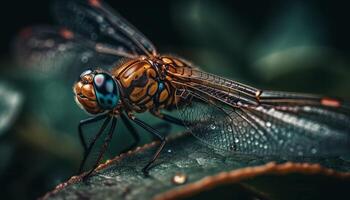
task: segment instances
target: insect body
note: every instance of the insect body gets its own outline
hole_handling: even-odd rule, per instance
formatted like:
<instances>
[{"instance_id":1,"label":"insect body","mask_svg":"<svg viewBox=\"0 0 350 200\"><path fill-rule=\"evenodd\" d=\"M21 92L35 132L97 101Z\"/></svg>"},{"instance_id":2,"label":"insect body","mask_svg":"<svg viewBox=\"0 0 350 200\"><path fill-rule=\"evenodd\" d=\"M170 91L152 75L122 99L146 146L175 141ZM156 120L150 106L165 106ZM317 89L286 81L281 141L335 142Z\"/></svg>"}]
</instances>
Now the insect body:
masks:
<instances>
[{"instance_id":1,"label":"insect body","mask_svg":"<svg viewBox=\"0 0 350 200\"><path fill-rule=\"evenodd\" d=\"M33 63L38 66L37 62L53 64L52 60L58 62L59 58L75 58L75 68L82 69L97 64L98 68L85 70L73 86L76 102L86 111L94 116L79 123L79 135L85 151L80 170L96 142L109 123L111 124L96 163L86 176L91 174L101 159L113 135L117 119L121 119L137 141L137 135L130 121L143 128L161 141L157 151L142 170L146 175L150 166L155 161L166 144L166 140L156 129L136 117L137 113L148 112L166 121L187 127L192 134L209 146L225 151L259 155L300 156L312 156L339 155L350 152L350 103L338 99L314 95L262 90L225 78L205 72L182 59L174 56L163 56L159 54L153 44L140 32L104 3L98 0L83 0L79 1L57 1L55 8L58 20L65 26L72 29L60 28L35 27L24 32L19 41L19 51L26 63ZM87 144L82 130L83 126L100 120L104 120L100 129L91 142ZM179 111L181 120L161 112L164 110L175 110ZM121 58L127 58L124 62L115 64Z\"/></svg>"},{"instance_id":2,"label":"insect body","mask_svg":"<svg viewBox=\"0 0 350 200\"><path fill-rule=\"evenodd\" d=\"M106 72L102 70L87 70L80 75L81 80L76 83L74 87L74 92L78 103L81 104L86 111L92 114L97 114L109 110L117 109L121 106L124 110L132 112L160 111L158 109L166 109L176 106L176 94L175 96L176 86L173 82L173 78L167 72L177 72L176 68L191 67L186 65L176 58L164 57L150 59L143 58L129 61L120 66L116 66L111 72Z\"/></svg>"},{"instance_id":3,"label":"insect body","mask_svg":"<svg viewBox=\"0 0 350 200\"><path fill-rule=\"evenodd\" d=\"M131 61L123 65L116 70L112 72L118 81L121 87L126 98L125 102L128 107L132 110L139 112L143 112L149 110L153 110L157 109L166 108L173 105L175 100L175 89L173 85L169 76L162 74L166 67L165 65L158 60L155 62L151 60L144 59L144 60Z\"/></svg>"}]
</instances>

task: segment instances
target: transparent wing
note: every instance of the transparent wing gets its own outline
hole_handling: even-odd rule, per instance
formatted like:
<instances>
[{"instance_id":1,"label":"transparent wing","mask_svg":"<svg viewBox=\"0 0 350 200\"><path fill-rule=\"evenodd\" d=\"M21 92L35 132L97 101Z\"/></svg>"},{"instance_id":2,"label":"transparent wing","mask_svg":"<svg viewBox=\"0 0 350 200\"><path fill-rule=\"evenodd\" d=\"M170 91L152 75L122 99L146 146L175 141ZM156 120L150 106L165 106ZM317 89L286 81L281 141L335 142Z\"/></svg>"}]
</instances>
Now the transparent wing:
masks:
<instances>
[{"instance_id":1,"label":"transparent wing","mask_svg":"<svg viewBox=\"0 0 350 200\"><path fill-rule=\"evenodd\" d=\"M47 74L65 74L65 76L71 76L75 79L80 74L84 68L91 68L96 67L108 69L114 65L120 58L129 58L132 56L121 49L113 49L113 54L99 51L100 48L108 49L108 47L90 40L66 28L46 26L39 26L37 27L31 27L24 30L22 32L18 37L15 43L15 53L16 59L21 67L25 67L31 69L33 68L37 71Z\"/></svg>"},{"instance_id":2,"label":"transparent wing","mask_svg":"<svg viewBox=\"0 0 350 200\"><path fill-rule=\"evenodd\" d=\"M224 110L197 94L187 90L178 91L180 99L178 106L178 110L182 119L184 123L189 129L193 135L199 139L204 143L217 149L229 151L233 151L237 150L235 142L237 136L231 132L235 129L229 115L226 114Z\"/></svg>"},{"instance_id":3,"label":"transparent wing","mask_svg":"<svg viewBox=\"0 0 350 200\"><path fill-rule=\"evenodd\" d=\"M54 5L54 10L55 16L59 22L87 38L98 43L109 44L111 49L120 49L133 55L157 55L156 49L152 43L139 31L106 4L100 0L79 0L75 1L63 0L58 0Z\"/></svg>"},{"instance_id":4,"label":"transparent wing","mask_svg":"<svg viewBox=\"0 0 350 200\"><path fill-rule=\"evenodd\" d=\"M261 94L259 101L253 101L254 98L248 99L251 88L240 88L233 84L229 84L228 80L214 79L208 83L202 79L198 82L198 76L193 79L182 83L174 81L175 84L181 85L178 94L180 98L178 109L184 121L188 120L187 125L194 135L206 143L215 148L242 153L266 155L299 156L342 155L350 152L350 113L346 103L330 99L328 103L323 102L326 98L309 95L269 91ZM196 106L196 99L201 99L208 108L202 105ZM234 85L230 91L224 88ZM219 143L215 138L222 138ZM204 76L207 80L211 74ZM184 104L185 101L193 103L188 104ZM213 136L206 136L209 134L213 134Z\"/></svg>"},{"instance_id":5,"label":"transparent wing","mask_svg":"<svg viewBox=\"0 0 350 200\"><path fill-rule=\"evenodd\" d=\"M263 106L240 108L235 110L234 115L238 115L247 121L249 125L255 127L255 131L250 131L250 137L263 137L262 141L254 141L254 146L261 148L265 152L275 154L279 154L291 156L330 155L340 155L350 152L350 138L349 136L350 130L348 125L342 124L345 122L349 124L350 118L337 112L329 111L312 106L295 106L273 107Z\"/></svg>"},{"instance_id":6,"label":"transparent wing","mask_svg":"<svg viewBox=\"0 0 350 200\"><path fill-rule=\"evenodd\" d=\"M229 152L263 155L273 155L281 152L276 150L275 148L271 148L274 144L265 131L260 128L255 122L246 117L244 112L237 108L233 108L219 103L210 97L190 90L183 89L178 91L181 101L179 101L178 110L185 124L192 134L204 143L213 148ZM189 102L186 104L179 102Z\"/></svg>"}]
</instances>

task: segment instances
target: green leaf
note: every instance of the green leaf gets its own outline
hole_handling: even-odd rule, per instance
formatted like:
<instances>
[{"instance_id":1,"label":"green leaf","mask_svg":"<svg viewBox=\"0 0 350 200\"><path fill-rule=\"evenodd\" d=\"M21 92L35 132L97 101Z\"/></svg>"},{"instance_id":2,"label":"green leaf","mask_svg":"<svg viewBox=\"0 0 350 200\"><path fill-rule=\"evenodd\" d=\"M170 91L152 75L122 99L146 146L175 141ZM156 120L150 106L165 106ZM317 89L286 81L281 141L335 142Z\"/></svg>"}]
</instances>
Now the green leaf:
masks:
<instances>
[{"instance_id":1,"label":"green leaf","mask_svg":"<svg viewBox=\"0 0 350 200\"><path fill-rule=\"evenodd\" d=\"M346 194L350 181L350 163L340 158L304 158L303 163L294 163L275 157L262 157L247 155L227 154L208 148L191 136L183 135L169 140L160 157L151 168L149 177L144 176L141 170L152 156L159 143L155 142L121 155L99 166L96 172L83 183L80 176L73 177L68 181L61 184L54 190L45 195L43 199L155 199L201 198L208 199L218 198L259 199L295 199L301 197L305 199L312 199L324 197L329 193L326 188L334 189L339 194Z\"/></svg>"}]
</instances>

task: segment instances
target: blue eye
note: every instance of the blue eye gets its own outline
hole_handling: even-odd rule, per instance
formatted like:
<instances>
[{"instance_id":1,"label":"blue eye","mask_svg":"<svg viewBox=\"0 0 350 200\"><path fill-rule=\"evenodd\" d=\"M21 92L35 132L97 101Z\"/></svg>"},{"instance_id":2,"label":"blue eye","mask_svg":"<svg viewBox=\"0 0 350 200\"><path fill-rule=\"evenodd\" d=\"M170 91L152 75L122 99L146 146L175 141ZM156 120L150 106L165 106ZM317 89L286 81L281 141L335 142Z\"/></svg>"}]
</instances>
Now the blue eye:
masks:
<instances>
[{"instance_id":1,"label":"blue eye","mask_svg":"<svg viewBox=\"0 0 350 200\"><path fill-rule=\"evenodd\" d=\"M119 99L119 94L118 87L116 83L112 77L108 74L104 73L99 73L94 76L94 80L93 82L97 101L98 101L99 106L103 109L107 110L115 108L117 106Z\"/></svg>"}]
</instances>

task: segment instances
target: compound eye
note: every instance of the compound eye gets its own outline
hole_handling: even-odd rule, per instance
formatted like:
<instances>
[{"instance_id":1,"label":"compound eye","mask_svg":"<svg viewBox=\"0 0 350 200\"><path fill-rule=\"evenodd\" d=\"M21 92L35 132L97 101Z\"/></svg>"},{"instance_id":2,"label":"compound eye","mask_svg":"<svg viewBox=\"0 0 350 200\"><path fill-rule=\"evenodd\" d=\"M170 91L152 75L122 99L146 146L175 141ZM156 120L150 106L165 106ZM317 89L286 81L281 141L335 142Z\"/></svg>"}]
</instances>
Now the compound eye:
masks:
<instances>
[{"instance_id":1,"label":"compound eye","mask_svg":"<svg viewBox=\"0 0 350 200\"><path fill-rule=\"evenodd\" d=\"M108 109L112 109L118 104L119 96L117 85L113 78L108 74L104 73L99 73L94 76L94 87L98 103L99 103L100 107L107 110Z\"/></svg>"},{"instance_id":2,"label":"compound eye","mask_svg":"<svg viewBox=\"0 0 350 200\"><path fill-rule=\"evenodd\" d=\"M106 75L104 74L97 74L96 76L95 74L94 81L94 82L96 86L97 87L101 89L102 89L102 88L104 85L106 81Z\"/></svg>"}]
</instances>

